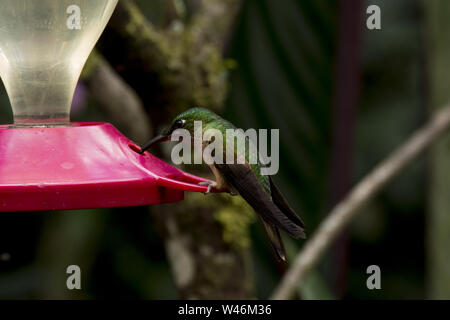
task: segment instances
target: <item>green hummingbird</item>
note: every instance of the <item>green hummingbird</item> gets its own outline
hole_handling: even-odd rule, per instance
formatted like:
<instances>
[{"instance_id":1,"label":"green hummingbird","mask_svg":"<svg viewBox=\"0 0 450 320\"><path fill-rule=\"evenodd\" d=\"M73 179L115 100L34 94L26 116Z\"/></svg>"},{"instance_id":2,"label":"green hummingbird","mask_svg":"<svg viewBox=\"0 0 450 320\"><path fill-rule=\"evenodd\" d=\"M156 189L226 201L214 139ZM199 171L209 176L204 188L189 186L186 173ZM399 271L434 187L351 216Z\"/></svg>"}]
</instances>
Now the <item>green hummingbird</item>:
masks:
<instances>
[{"instance_id":1,"label":"green hummingbird","mask_svg":"<svg viewBox=\"0 0 450 320\"><path fill-rule=\"evenodd\" d=\"M273 181L272 176L262 175L260 170L263 165L257 156L255 165L249 161L249 147L242 151L235 147L233 143L235 157L244 157L245 160L235 164L215 163L209 165L215 177L215 182L202 183L208 185L207 193L213 190L219 192L227 192L234 195L238 194L243 197L258 215L264 226L271 244L276 254L277 258L285 262L286 258L285 250L279 230L280 228L296 239L305 238L305 225L290 206ZM153 146L162 142L171 140L172 133L178 129L188 130L194 140L194 122L201 121L203 134L208 129L218 129L224 136L228 129L237 130L233 124L207 109L199 108L194 108L178 115L173 121L170 127L161 134L153 139L140 150L141 154ZM201 146L203 150L209 145L210 141L202 141ZM227 146L229 144L225 136L223 145L225 155Z\"/></svg>"}]
</instances>

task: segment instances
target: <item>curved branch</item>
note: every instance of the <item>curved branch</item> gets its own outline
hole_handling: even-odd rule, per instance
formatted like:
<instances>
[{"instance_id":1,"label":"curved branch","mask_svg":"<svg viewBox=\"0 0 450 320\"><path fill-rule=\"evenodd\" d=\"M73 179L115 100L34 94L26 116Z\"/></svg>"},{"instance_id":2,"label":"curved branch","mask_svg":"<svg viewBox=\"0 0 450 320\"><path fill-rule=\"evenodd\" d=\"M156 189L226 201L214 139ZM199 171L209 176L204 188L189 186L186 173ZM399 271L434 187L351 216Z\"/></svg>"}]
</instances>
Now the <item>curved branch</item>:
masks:
<instances>
[{"instance_id":1,"label":"curved branch","mask_svg":"<svg viewBox=\"0 0 450 320\"><path fill-rule=\"evenodd\" d=\"M125 82L102 56L96 51L93 52L88 60L81 79L88 85L90 93L94 99L98 102L100 107L113 121L120 131L124 132L128 137L138 143L144 143L152 133L150 121L141 100L134 90Z\"/></svg>"},{"instance_id":2,"label":"curved branch","mask_svg":"<svg viewBox=\"0 0 450 320\"><path fill-rule=\"evenodd\" d=\"M410 139L380 164L356 186L351 191L347 197L335 207L329 215L327 219L323 221L311 239L306 243L304 247L298 255L290 268L285 274L277 288L275 290L271 298L277 300L286 299L290 298L297 287L301 285L306 275L318 262L327 249L340 233L357 215L362 207L389 182L438 138L450 128L450 106L447 106L433 116L429 123L412 135Z\"/></svg>"}]
</instances>

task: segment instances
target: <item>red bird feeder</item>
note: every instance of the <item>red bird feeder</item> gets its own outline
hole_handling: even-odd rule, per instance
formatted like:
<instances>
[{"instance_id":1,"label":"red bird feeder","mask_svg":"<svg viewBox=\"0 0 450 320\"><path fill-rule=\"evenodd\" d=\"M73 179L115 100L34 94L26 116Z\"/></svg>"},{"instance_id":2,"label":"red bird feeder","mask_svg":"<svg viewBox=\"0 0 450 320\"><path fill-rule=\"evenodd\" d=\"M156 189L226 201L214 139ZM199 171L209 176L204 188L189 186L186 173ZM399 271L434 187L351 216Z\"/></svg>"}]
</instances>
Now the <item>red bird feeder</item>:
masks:
<instances>
[{"instance_id":1,"label":"red bird feeder","mask_svg":"<svg viewBox=\"0 0 450 320\"><path fill-rule=\"evenodd\" d=\"M145 205L183 200L184 191L205 192L208 188L197 184L206 180L186 173L147 153L138 155L139 148L109 123L69 123L70 106L77 81L87 58L111 16L118 0L13 0L0 0L0 74L8 93L14 113L14 125L0 126L0 212L98 208Z\"/></svg>"}]
</instances>

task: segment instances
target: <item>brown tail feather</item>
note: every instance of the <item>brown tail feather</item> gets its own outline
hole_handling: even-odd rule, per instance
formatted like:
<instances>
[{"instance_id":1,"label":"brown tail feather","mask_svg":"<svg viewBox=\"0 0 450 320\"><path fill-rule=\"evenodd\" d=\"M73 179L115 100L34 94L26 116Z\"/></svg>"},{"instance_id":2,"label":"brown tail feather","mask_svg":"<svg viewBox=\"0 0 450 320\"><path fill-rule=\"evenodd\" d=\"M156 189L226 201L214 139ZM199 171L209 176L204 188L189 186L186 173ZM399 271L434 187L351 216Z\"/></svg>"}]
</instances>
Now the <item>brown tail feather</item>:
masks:
<instances>
[{"instance_id":1,"label":"brown tail feather","mask_svg":"<svg viewBox=\"0 0 450 320\"><path fill-rule=\"evenodd\" d=\"M287 261L284 245L279 231L277 227L271 224L266 222L262 219L261 220L264 226L272 247L274 250L278 259L284 262L288 262Z\"/></svg>"}]
</instances>

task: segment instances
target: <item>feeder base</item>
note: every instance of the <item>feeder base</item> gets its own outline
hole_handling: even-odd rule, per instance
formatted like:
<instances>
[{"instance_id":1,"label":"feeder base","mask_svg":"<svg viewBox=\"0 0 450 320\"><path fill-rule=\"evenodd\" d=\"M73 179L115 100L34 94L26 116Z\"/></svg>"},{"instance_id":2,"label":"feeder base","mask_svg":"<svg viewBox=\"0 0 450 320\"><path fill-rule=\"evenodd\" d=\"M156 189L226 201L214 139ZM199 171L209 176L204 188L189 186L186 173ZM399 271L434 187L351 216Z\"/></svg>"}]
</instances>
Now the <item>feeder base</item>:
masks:
<instances>
[{"instance_id":1,"label":"feeder base","mask_svg":"<svg viewBox=\"0 0 450 320\"><path fill-rule=\"evenodd\" d=\"M184 197L184 191L205 192L207 188L197 184L208 180L185 173L146 152L143 156L138 154L139 147L125 137L111 124L103 123L71 123L72 126L48 128L12 128L8 126L0 126L0 212L58 210L136 206L181 201Z\"/></svg>"}]
</instances>

